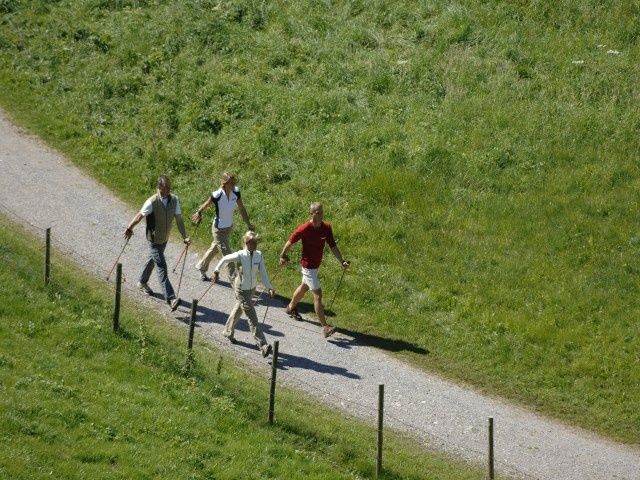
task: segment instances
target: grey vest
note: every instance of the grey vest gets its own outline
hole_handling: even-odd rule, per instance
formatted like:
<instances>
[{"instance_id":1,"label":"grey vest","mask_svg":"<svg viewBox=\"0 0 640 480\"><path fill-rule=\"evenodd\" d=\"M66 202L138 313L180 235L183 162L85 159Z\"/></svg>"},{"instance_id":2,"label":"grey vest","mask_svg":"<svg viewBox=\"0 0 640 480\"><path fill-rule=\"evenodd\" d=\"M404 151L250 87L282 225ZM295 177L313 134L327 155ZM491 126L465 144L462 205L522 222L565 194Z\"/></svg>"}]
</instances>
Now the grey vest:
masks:
<instances>
[{"instance_id":1,"label":"grey vest","mask_svg":"<svg viewBox=\"0 0 640 480\"><path fill-rule=\"evenodd\" d=\"M160 195L157 193L148 199L152 202L152 213L146 217L146 237L150 242L160 244L167 242L168 240L172 222L175 216L177 202L177 198L170 194L169 201L165 208Z\"/></svg>"}]
</instances>

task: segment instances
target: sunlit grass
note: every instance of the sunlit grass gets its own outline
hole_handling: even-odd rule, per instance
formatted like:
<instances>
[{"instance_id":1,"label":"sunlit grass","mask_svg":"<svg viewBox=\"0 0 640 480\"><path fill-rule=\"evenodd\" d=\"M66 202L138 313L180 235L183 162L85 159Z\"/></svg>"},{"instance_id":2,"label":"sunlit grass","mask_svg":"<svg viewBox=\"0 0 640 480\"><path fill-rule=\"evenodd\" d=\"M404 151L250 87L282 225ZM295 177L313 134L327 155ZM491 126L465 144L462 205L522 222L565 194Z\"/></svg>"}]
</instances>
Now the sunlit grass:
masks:
<instances>
[{"instance_id":1,"label":"sunlit grass","mask_svg":"<svg viewBox=\"0 0 640 480\"><path fill-rule=\"evenodd\" d=\"M203 201L223 170L237 171L249 211L261 234L271 271L289 231L306 218L307 204L321 199L346 256L354 262L334 307L337 326L380 336L401 338L430 351L428 356L407 355L410 361L625 441L639 442L640 414L627 408L640 400L638 313L638 267L637 200L640 114L638 110L638 5L626 2L318 2L196 1L187 3L95 0L49 2L8 0L0 24L0 100L19 122L29 126L136 207L148 196L159 173L169 173L187 212ZM330 257L323 268L325 292L333 293L341 273ZM275 285L281 293L292 291L299 277L292 270ZM208 232L198 233L203 247Z\"/></svg>"}]
</instances>

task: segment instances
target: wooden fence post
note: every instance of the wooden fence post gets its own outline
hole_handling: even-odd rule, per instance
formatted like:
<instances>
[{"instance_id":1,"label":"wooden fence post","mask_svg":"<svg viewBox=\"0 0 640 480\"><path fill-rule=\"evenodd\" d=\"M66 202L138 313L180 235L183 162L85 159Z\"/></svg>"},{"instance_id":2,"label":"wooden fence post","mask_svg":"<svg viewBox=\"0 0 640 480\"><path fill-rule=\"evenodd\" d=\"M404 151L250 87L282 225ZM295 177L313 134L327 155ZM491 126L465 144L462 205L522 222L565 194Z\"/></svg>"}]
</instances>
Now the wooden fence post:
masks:
<instances>
[{"instance_id":1,"label":"wooden fence post","mask_svg":"<svg viewBox=\"0 0 640 480\"><path fill-rule=\"evenodd\" d=\"M113 331L117 332L119 328L119 319L120 313L121 293L122 271L122 263L117 263L116 276L115 299L114 309L113 320Z\"/></svg>"},{"instance_id":2,"label":"wooden fence post","mask_svg":"<svg viewBox=\"0 0 640 480\"><path fill-rule=\"evenodd\" d=\"M192 303L189 329L188 344L187 346L190 353L191 349L192 351L195 323L198 300L193 298Z\"/></svg>"},{"instance_id":3,"label":"wooden fence post","mask_svg":"<svg viewBox=\"0 0 640 480\"><path fill-rule=\"evenodd\" d=\"M269 400L268 421L269 425L273 425L275 399L276 379L277 368L279 347L279 341L275 340L273 347L274 348L272 362L272 370Z\"/></svg>"},{"instance_id":4,"label":"wooden fence post","mask_svg":"<svg viewBox=\"0 0 640 480\"><path fill-rule=\"evenodd\" d=\"M50 275L50 256L51 234L51 229L50 227L46 229L45 250L45 260L44 275L44 279L45 285L49 285Z\"/></svg>"},{"instance_id":5,"label":"wooden fence post","mask_svg":"<svg viewBox=\"0 0 640 480\"><path fill-rule=\"evenodd\" d=\"M380 383L378 391L378 421L377 444L377 450L376 473L376 478L379 478L382 473L383 439L383 423L384 401L384 385Z\"/></svg>"},{"instance_id":6,"label":"wooden fence post","mask_svg":"<svg viewBox=\"0 0 640 480\"><path fill-rule=\"evenodd\" d=\"M489 479L494 480L495 476L494 465L494 428L493 417L489 417L489 456L488 460L489 474Z\"/></svg>"}]
</instances>

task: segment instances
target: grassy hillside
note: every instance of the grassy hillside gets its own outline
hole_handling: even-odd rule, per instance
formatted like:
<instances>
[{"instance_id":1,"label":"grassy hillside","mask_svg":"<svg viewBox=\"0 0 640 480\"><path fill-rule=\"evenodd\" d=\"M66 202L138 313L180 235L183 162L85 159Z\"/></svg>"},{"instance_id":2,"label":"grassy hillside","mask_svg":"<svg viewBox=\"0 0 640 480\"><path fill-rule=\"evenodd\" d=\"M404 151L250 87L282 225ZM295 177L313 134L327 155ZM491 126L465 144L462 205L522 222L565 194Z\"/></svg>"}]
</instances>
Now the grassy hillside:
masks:
<instances>
[{"instance_id":1,"label":"grassy hillside","mask_svg":"<svg viewBox=\"0 0 640 480\"><path fill-rule=\"evenodd\" d=\"M225 169L238 172L249 211L265 241L262 246L274 270L278 252L288 233L305 218L311 200L321 200L345 254L354 263L334 307L337 326L377 337L401 339L430 352L426 355L405 354L415 363L628 442L640 443L640 347L638 285L640 242L637 227L640 114L638 107L640 4L636 2L331 1L261 2L256 0L172 2L144 0L93 0L55 1L4 0L0 2L0 101L20 123L29 126L135 206L148 195L159 172L170 174L187 211L195 209ZM332 296L341 272L331 257L324 266L324 290ZM292 290L298 278L293 269L275 285L282 293Z\"/></svg>"},{"instance_id":2,"label":"grassy hillside","mask_svg":"<svg viewBox=\"0 0 640 480\"><path fill-rule=\"evenodd\" d=\"M345 420L327 409L298 400L299 395L278 388L275 426L267 426L268 381L237 368L232 360L196 343L194 368L185 371L184 330L159 322L155 314L127 305L122 309L122 334L112 334L110 322L113 289L61 263L59 256L54 257L53 284L45 288L41 281L42 249L39 242L20 234L19 228L0 217L0 283L3 287L3 301L0 305L0 477L9 479L78 478L265 479L354 479L374 477L376 432L352 420ZM428 454L410 442L388 433L385 455L385 479L481 479L482 473L438 455Z\"/></svg>"}]
</instances>

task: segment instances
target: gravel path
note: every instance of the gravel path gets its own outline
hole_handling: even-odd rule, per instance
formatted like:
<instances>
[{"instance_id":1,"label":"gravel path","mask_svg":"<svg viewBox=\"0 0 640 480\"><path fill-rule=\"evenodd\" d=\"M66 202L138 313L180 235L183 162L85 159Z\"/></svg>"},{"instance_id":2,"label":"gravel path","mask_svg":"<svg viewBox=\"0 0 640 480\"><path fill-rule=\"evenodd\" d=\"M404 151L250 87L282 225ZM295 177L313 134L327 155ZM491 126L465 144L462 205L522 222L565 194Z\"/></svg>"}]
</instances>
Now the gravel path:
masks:
<instances>
[{"instance_id":1,"label":"gravel path","mask_svg":"<svg viewBox=\"0 0 640 480\"><path fill-rule=\"evenodd\" d=\"M608 479L640 480L640 449L615 443L578 429L565 426L410 367L371 346L370 338L339 333L327 342L314 322L294 322L284 312L283 303L276 301L269 308L264 330L269 341L280 340L281 367L279 381L306 391L310 395L355 415L374 420L376 415L378 384L385 384L385 424L411 433L428 446L458 455L471 462L486 463L488 417L494 417L496 470L518 478L595 480ZM122 232L135 211L39 140L13 126L4 112L0 111L0 187L5 194L0 199L0 211L40 234L45 227L52 227L52 244L90 271L103 279L122 246ZM226 284L213 287L200 304L196 335L227 351L267 378L270 368L251 343L245 320L240 320L239 345L229 345L221 335L224 322L233 302L231 291ZM172 315L162 302L144 296L134 288L146 251L143 222L138 228L122 258L126 294L154 307L170 321L185 323L189 313L187 304ZM180 293L183 299L199 298L205 288L193 267L198 256L190 252ZM174 266L182 247L174 242L167 247L168 266ZM416 348L397 341L387 349ZM261 320L266 306L258 305L258 315ZM155 274L149 284L159 291ZM174 275L173 285L177 289L177 279Z\"/></svg>"}]
</instances>

